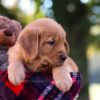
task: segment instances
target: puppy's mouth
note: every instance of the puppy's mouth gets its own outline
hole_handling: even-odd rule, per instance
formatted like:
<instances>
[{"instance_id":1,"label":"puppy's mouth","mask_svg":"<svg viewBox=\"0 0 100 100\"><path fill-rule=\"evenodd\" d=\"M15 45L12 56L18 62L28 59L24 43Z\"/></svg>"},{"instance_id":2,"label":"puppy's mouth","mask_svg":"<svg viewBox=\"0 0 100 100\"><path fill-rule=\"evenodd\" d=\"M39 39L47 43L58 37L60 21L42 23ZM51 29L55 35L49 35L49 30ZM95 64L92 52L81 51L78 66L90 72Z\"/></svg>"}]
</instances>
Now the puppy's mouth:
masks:
<instances>
[{"instance_id":1,"label":"puppy's mouth","mask_svg":"<svg viewBox=\"0 0 100 100\"><path fill-rule=\"evenodd\" d=\"M51 67L57 67L62 66L64 62L67 58L60 58L59 56L57 57L53 59L52 58L51 64L50 62Z\"/></svg>"},{"instance_id":2,"label":"puppy's mouth","mask_svg":"<svg viewBox=\"0 0 100 100\"><path fill-rule=\"evenodd\" d=\"M44 61L44 64L43 62L41 66L44 67L50 67L48 68L58 67L62 65L63 63L61 60L57 59L56 59L52 61L50 60L48 61Z\"/></svg>"},{"instance_id":3,"label":"puppy's mouth","mask_svg":"<svg viewBox=\"0 0 100 100\"><path fill-rule=\"evenodd\" d=\"M49 64L42 64L41 67L37 68L36 72L37 71L44 71L51 72L52 70L52 68L61 66L63 64L60 64L56 63L58 64L53 64L47 63Z\"/></svg>"},{"instance_id":4,"label":"puppy's mouth","mask_svg":"<svg viewBox=\"0 0 100 100\"><path fill-rule=\"evenodd\" d=\"M57 67L62 66L63 63L59 61L58 62L54 62L52 65L52 67Z\"/></svg>"}]
</instances>

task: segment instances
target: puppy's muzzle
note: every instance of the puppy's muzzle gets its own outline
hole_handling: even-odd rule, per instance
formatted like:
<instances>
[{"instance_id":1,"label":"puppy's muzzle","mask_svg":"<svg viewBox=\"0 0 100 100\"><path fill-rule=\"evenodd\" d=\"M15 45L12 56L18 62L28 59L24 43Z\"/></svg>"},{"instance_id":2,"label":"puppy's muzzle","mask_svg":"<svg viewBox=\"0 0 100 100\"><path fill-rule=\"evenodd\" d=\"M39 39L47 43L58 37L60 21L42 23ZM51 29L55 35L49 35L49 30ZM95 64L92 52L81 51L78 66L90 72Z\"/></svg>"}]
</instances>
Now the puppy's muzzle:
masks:
<instances>
[{"instance_id":1,"label":"puppy's muzzle","mask_svg":"<svg viewBox=\"0 0 100 100\"><path fill-rule=\"evenodd\" d=\"M9 30L4 30L5 37L6 36L13 36L12 32Z\"/></svg>"},{"instance_id":2,"label":"puppy's muzzle","mask_svg":"<svg viewBox=\"0 0 100 100\"><path fill-rule=\"evenodd\" d=\"M59 58L62 63L66 60L67 56L63 53L62 52L59 56Z\"/></svg>"}]
</instances>

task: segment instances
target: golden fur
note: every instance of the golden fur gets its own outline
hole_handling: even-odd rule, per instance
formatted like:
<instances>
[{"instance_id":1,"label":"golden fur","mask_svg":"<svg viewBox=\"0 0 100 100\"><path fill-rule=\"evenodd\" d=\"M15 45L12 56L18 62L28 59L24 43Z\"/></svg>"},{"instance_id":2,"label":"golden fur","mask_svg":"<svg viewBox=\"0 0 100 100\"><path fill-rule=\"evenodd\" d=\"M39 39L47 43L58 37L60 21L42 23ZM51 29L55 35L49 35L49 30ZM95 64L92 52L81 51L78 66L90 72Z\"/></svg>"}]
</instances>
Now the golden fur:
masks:
<instances>
[{"instance_id":1,"label":"golden fur","mask_svg":"<svg viewBox=\"0 0 100 100\"><path fill-rule=\"evenodd\" d=\"M71 78L69 74L70 71L78 71L77 66L72 59L67 56L69 51L69 48L68 43L66 40L66 34L64 30L61 26L61 25L54 21L54 20L47 18L43 18L35 21L26 26L19 35L15 45L9 49L8 56L9 54L9 59L8 76L9 80L14 84L19 84L24 80L25 76L25 69L24 65L28 67L25 68L31 71L36 71L41 69L46 70L44 69L48 70L48 66L52 71L54 80L55 80L56 85L60 90L65 91L69 90L72 84L72 82ZM66 59L60 59L61 55L68 59L64 60ZM66 80L67 78L67 82ZM46 68L47 66L47 69Z\"/></svg>"}]
</instances>

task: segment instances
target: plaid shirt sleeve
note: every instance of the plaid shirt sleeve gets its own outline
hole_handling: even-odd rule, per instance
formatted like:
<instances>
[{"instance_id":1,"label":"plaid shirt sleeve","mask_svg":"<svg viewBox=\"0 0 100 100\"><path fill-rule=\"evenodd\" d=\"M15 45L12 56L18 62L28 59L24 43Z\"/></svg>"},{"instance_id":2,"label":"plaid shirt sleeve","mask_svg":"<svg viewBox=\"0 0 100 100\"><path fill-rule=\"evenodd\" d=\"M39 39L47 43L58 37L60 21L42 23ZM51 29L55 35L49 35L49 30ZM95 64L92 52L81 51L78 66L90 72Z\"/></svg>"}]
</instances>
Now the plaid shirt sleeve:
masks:
<instances>
[{"instance_id":1,"label":"plaid shirt sleeve","mask_svg":"<svg viewBox=\"0 0 100 100\"><path fill-rule=\"evenodd\" d=\"M52 78L52 74L50 73L45 72L43 73L41 72L40 74L39 72L35 73L26 73L26 77L25 81L21 84L17 86L12 85L9 81L8 79L8 75L6 70L4 71L0 71L0 100L72 100L76 97L77 93L78 95L82 86L82 75L79 73L77 73L73 72L69 74L71 75L73 82L73 84L71 88L68 92L64 93L60 91L56 88Z\"/></svg>"}]
</instances>

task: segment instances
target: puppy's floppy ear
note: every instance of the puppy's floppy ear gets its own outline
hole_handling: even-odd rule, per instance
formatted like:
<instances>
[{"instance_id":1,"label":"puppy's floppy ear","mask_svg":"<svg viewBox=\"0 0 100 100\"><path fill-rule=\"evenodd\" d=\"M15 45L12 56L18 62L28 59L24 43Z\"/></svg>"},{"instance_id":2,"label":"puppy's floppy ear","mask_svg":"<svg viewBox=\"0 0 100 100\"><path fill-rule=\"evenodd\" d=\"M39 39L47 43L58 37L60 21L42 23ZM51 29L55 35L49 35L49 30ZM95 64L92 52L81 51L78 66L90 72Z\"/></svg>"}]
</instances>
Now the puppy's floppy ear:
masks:
<instances>
[{"instance_id":1,"label":"puppy's floppy ear","mask_svg":"<svg viewBox=\"0 0 100 100\"><path fill-rule=\"evenodd\" d=\"M35 59L38 54L38 35L36 31L30 31L30 32L25 34L25 33L21 35L21 37L19 39L19 44L20 44L22 48L29 57L30 55L30 58L34 59L34 57Z\"/></svg>"}]
</instances>

